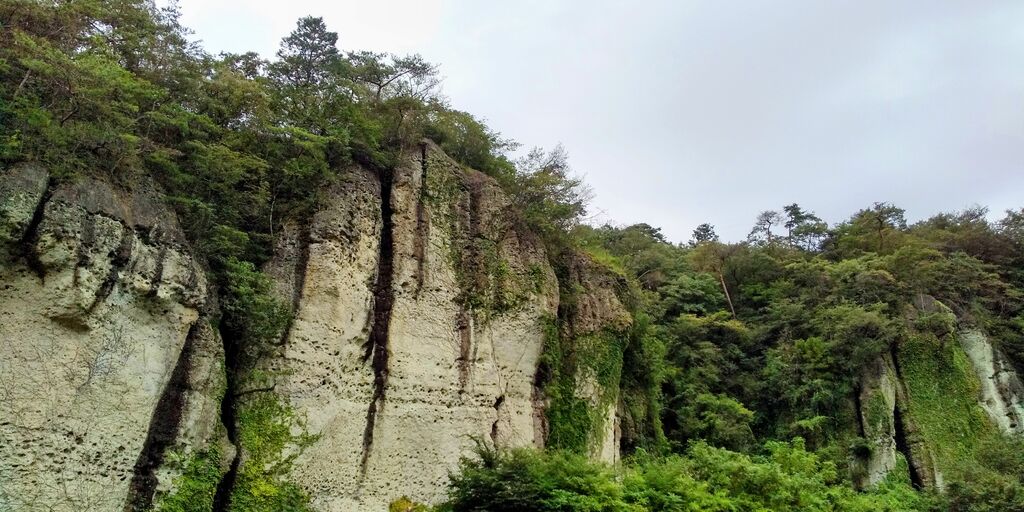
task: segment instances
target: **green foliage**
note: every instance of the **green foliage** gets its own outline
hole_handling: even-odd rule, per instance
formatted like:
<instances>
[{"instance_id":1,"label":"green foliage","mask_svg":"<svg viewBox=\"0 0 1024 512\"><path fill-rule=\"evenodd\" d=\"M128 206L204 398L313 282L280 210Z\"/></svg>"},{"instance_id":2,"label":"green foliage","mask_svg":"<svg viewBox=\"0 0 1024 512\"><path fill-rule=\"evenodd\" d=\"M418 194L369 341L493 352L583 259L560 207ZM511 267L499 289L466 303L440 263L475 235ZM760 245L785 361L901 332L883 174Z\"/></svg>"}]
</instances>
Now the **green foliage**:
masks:
<instances>
[{"instance_id":1,"label":"green foliage","mask_svg":"<svg viewBox=\"0 0 1024 512\"><path fill-rule=\"evenodd\" d=\"M212 510L216 490L222 476L220 451L215 447L211 447L196 453L183 460L179 454L173 454L170 458L170 466L181 470L181 475L172 482L173 491L165 496L157 496L155 510L163 512L208 512Z\"/></svg>"},{"instance_id":2,"label":"green foliage","mask_svg":"<svg viewBox=\"0 0 1024 512\"><path fill-rule=\"evenodd\" d=\"M509 188L516 207L532 230L546 242L550 252L556 254L570 244L566 235L578 225L586 212L586 207L591 197L591 192L579 178L572 175L568 162L568 156L562 146L558 146L548 153L536 147L516 163L516 173Z\"/></svg>"},{"instance_id":3,"label":"green foliage","mask_svg":"<svg viewBox=\"0 0 1024 512\"><path fill-rule=\"evenodd\" d=\"M439 509L455 512L472 511L507 512L556 511L605 512L631 510L623 500L622 489L615 481L609 469L589 461L585 456L563 452L541 453L525 450L499 452L481 445L475 457L461 460L458 473L452 475L448 502Z\"/></svg>"},{"instance_id":4,"label":"green foliage","mask_svg":"<svg viewBox=\"0 0 1024 512\"><path fill-rule=\"evenodd\" d=\"M657 454L668 450L668 441L665 435L662 416L663 404L662 387L668 375L668 368L666 363L667 347L657 328L647 314L637 310L634 315L622 361L622 372L620 381L621 427L621 446L628 452L641 448Z\"/></svg>"},{"instance_id":5,"label":"green foliage","mask_svg":"<svg viewBox=\"0 0 1024 512\"><path fill-rule=\"evenodd\" d=\"M449 109L442 109L432 114L431 121L425 129L425 135L435 141L449 156L471 168L478 170L498 179L500 183L507 184L514 180L516 172L514 164L507 159L503 154L517 148L518 144L513 141L505 139L468 113Z\"/></svg>"},{"instance_id":6,"label":"green foliage","mask_svg":"<svg viewBox=\"0 0 1024 512\"><path fill-rule=\"evenodd\" d=\"M447 511L620 511L643 512L770 510L849 511L898 511L927 510L929 502L918 495L906 484L888 483L869 493L857 493L839 481L837 467L805 449L801 439L790 443L772 442L765 445L763 455L749 456L697 442L685 454L661 458L639 453L617 475L608 468L575 455L562 452L543 453L521 450L503 453L482 447L475 458L462 459L458 473L452 476L448 502L438 508Z\"/></svg>"},{"instance_id":7,"label":"green foliage","mask_svg":"<svg viewBox=\"0 0 1024 512\"><path fill-rule=\"evenodd\" d=\"M414 502L407 497L403 496L389 504L389 512L430 512L430 508L422 504Z\"/></svg>"},{"instance_id":8,"label":"green foliage","mask_svg":"<svg viewBox=\"0 0 1024 512\"><path fill-rule=\"evenodd\" d=\"M238 443L244 454L230 498L230 507L233 512L304 512L308 510L308 496L299 486L283 480L295 459L315 438L305 434L294 434L293 429L303 430L302 423L288 407L280 403L274 395L267 393L260 393L242 403L237 411Z\"/></svg>"},{"instance_id":9,"label":"green foliage","mask_svg":"<svg viewBox=\"0 0 1024 512\"><path fill-rule=\"evenodd\" d=\"M277 341L290 318L290 312L272 293L272 283L269 277L258 271L252 263L230 257L225 261L224 274L224 299L223 303L224 321L228 330L251 346L257 348Z\"/></svg>"},{"instance_id":10,"label":"green foliage","mask_svg":"<svg viewBox=\"0 0 1024 512\"><path fill-rule=\"evenodd\" d=\"M946 510L959 511L1009 512L1024 509L1024 441L1016 436L991 436L982 439L978 447L977 459L981 464L972 464L964 468L960 478L948 484L946 493Z\"/></svg>"},{"instance_id":11,"label":"green foliage","mask_svg":"<svg viewBox=\"0 0 1024 512\"><path fill-rule=\"evenodd\" d=\"M589 453L600 444L604 430L607 409L613 406L618 399L626 334L606 331L569 338L561 333L556 322L548 319L545 323L545 344L543 352L542 368L546 373L546 381L544 389L549 401L546 411L548 422L548 434L547 445L553 448L584 454Z\"/></svg>"},{"instance_id":12,"label":"green foliage","mask_svg":"<svg viewBox=\"0 0 1024 512\"><path fill-rule=\"evenodd\" d=\"M740 322L723 313L706 317L681 314L667 330L669 368L664 389L667 407L664 413L665 429L670 441L681 449L689 440L701 439L732 448L741 448L753 441L751 426L753 415L735 396L742 396L754 391L758 385L757 381L745 379L743 370L753 362L744 356L752 341L752 333Z\"/></svg>"},{"instance_id":13,"label":"green foliage","mask_svg":"<svg viewBox=\"0 0 1024 512\"><path fill-rule=\"evenodd\" d=\"M936 452L936 459L939 467L945 474L954 475L960 467L970 465L975 461L978 444L984 437L995 433L992 425L977 401L980 392L979 383L969 360L957 343L943 343L932 335L921 333L911 337L899 346L899 359L901 363L901 373L908 390L910 416L921 431L930 448Z\"/></svg>"}]
</instances>

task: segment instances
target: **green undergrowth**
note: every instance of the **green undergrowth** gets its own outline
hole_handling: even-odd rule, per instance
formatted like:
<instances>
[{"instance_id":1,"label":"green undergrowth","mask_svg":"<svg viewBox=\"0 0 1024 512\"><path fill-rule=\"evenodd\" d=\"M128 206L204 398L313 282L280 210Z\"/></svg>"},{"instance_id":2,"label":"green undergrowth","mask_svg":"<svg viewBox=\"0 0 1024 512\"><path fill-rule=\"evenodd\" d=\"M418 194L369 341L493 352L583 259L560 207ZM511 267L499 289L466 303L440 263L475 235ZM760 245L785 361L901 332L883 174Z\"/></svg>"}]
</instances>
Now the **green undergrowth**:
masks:
<instances>
[{"instance_id":1,"label":"green undergrowth","mask_svg":"<svg viewBox=\"0 0 1024 512\"><path fill-rule=\"evenodd\" d=\"M950 476L973 464L980 441L997 433L978 403L980 385L966 354L951 336L941 340L929 333L910 335L899 347L899 360L901 373L909 395L909 407L911 418L918 427L929 448L935 452L938 469Z\"/></svg>"},{"instance_id":2,"label":"green undergrowth","mask_svg":"<svg viewBox=\"0 0 1024 512\"><path fill-rule=\"evenodd\" d=\"M507 452L479 449L477 457L463 460L449 490L449 500L434 510L456 512L487 510L491 512L534 511L584 512L813 511L898 511L929 510L930 496L917 494L907 483L886 481L870 492L855 492L843 481L835 464L806 449L800 438L788 442L768 442L757 454L746 454L713 447L703 442L695 442L684 453L667 457L653 457L640 450L619 468L611 468L571 452L518 450Z\"/></svg>"},{"instance_id":3,"label":"green undergrowth","mask_svg":"<svg viewBox=\"0 0 1024 512\"><path fill-rule=\"evenodd\" d=\"M389 504L388 512L430 512L431 508L423 504L412 501L408 497L404 496Z\"/></svg>"},{"instance_id":4,"label":"green undergrowth","mask_svg":"<svg viewBox=\"0 0 1024 512\"><path fill-rule=\"evenodd\" d=\"M868 397L866 408L865 429L869 429L873 433L889 431L892 426L892 419L893 411L888 405L884 395L880 391Z\"/></svg>"},{"instance_id":5,"label":"green undergrowth","mask_svg":"<svg viewBox=\"0 0 1024 512\"><path fill-rule=\"evenodd\" d=\"M260 393L238 407L238 440L243 456L231 495L231 511L236 512L307 511L309 498L305 491L295 484L286 481L286 477L295 458L315 440L315 436L295 432L302 430L302 422L291 409L270 393Z\"/></svg>"},{"instance_id":6,"label":"green undergrowth","mask_svg":"<svg viewBox=\"0 0 1024 512\"><path fill-rule=\"evenodd\" d=\"M223 475L221 467L221 452L216 446L215 445L186 457L178 452L171 452L168 457L169 461L169 467L180 470L181 474L173 482L172 486L173 492L157 497L154 509L161 512L203 512L212 511L213 503L217 487Z\"/></svg>"},{"instance_id":7,"label":"green undergrowth","mask_svg":"<svg viewBox=\"0 0 1024 512\"><path fill-rule=\"evenodd\" d=\"M545 390L550 401L546 412L549 424L548 446L576 453L589 453L602 442L605 428L606 412L617 400L622 368L625 335L609 330L570 338L565 337L554 320L548 318L544 321L545 343L542 358L549 377Z\"/></svg>"},{"instance_id":8,"label":"green undergrowth","mask_svg":"<svg viewBox=\"0 0 1024 512\"><path fill-rule=\"evenodd\" d=\"M615 275L624 279L628 274L620 258L615 256L605 248L592 243L582 243L581 248L591 259L601 267L612 272Z\"/></svg>"}]
</instances>

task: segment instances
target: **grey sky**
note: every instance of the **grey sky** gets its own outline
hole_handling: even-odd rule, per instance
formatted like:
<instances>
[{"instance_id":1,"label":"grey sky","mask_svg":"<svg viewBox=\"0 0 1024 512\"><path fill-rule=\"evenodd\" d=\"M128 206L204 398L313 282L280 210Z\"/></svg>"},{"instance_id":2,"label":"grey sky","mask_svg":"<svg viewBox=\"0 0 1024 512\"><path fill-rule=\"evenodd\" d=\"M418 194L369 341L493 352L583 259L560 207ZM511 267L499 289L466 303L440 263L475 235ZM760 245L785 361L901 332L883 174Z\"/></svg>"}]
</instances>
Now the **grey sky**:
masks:
<instances>
[{"instance_id":1,"label":"grey sky","mask_svg":"<svg viewBox=\"0 0 1024 512\"><path fill-rule=\"evenodd\" d=\"M573 166L595 190L596 220L625 224L643 221L662 228L673 241L686 241L696 223L710 221L727 240L744 238L759 211L797 202L833 223L876 201L890 201L906 209L911 220L976 204L988 205L997 216L1005 209L1024 206L1024 2L1018 0L870 1L769 1L501 2L422 0L412 1L180 0L184 21L211 52L255 50L269 58L300 15L322 16L345 48L420 54L441 66L445 92L455 107L485 118L491 127L529 147L565 144Z\"/></svg>"}]
</instances>

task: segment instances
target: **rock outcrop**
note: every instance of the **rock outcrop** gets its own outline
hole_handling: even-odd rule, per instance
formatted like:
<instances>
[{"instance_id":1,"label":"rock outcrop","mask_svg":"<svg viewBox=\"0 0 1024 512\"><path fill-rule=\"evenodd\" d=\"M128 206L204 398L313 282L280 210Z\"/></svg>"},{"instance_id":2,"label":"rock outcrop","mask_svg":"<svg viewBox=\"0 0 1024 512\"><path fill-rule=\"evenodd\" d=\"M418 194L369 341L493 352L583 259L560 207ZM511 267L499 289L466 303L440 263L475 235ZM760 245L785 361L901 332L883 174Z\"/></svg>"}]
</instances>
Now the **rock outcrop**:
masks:
<instances>
[{"instance_id":1,"label":"rock outcrop","mask_svg":"<svg viewBox=\"0 0 1024 512\"><path fill-rule=\"evenodd\" d=\"M1024 388L1016 372L999 350L994 347L987 336L979 329L967 329L959 333L957 337L976 373L980 384L979 402L994 424L1003 432L1009 434L1018 434L1024 432Z\"/></svg>"},{"instance_id":2,"label":"rock outcrop","mask_svg":"<svg viewBox=\"0 0 1024 512\"><path fill-rule=\"evenodd\" d=\"M608 334L624 332L632 319L620 296L625 282L582 254L569 259L563 291L542 242L524 224L509 198L492 178L457 164L430 142L423 142L392 169L350 168L340 175L309 222L287 222L275 237L273 258L263 267L280 299L292 308L292 320L280 339L257 346L243 340L221 340L214 289L207 282L205 263L193 256L172 211L161 202L159 188L143 178L124 186L86 177L59 183L40 167L25 164L6 170L0 183L0 397L0 510L150 510L186 489L223 508L246 486L275 485L308 497L312 508L320 511L381 510L405 494L431 503L442 500L450 471L480 443L501 447L546 446L549 434L548 401L539 372L543 352L553 337L611 359L599 372L579 364L568 376L574 394L594 410L588 449L596 459L618 461L618 375L624 343ZM204 472L202 482L188 481L190 468L211 466L224 478ZM251 443L266 430L278 436L273 443Z\"/></svg>"},{"instance_id":3,"label":"rock outcrop","mask_svg":"<svg viewBox=\"0 0 1024 512\"><path fill-rule=\"evenodd\" d=\"M884 480L889 473L898 467L898 457L903 456L898 450L896 439L896 426L895 415L898 383L890 356L887 354L878 358L865 369L861 378L859 397L859 419L863 436L867 442L870 450L868 454L863 478L858 483L860 487L872 487Z\"/></svg>"},{"instance_id":4,"label":"rock outcrop","mask_svg":"<svg viewBox=\"0 0 1024 512\"><path fill-rule=\"evenodd\" d=\"M0 356L0 510L148 510L156 494L170 490L178 471L163 459L170 449L186 455L217 441L223 356L217 335L207 324L208 299L205 271L190 254L172 212L161 203L156 188L142 181L127 189L84 177L71 184L55 182L41 166L21 165L5 170L0 183Z\"/></svg>"},{"instance_id":5,"label":"rock outcrop","mask_svg":"<svg viewBox=\"0 0 1024 512\"><path fill-rule=\"evenodd\" d=\"M606 362L621 362L623 345L621 339L633 320L621 297L627 286L624 278L616 276L584 255L576 255L569 261L567 284L570 288L571 300L561 306L561 339L567 340L573 352L584 354L571 368L575 385L574 395L588 402L589 407L597 410L600 419L590 444L590 454L593 458L612 464L619 462L621 432L618 413L619 399L618 379L621 367L609 373Z\"/></svg>"},{"instance_id":6,"label":"rock outcrop","mask_svg":"<svg viewBox=\"0 0 1024 512\"><path fill-rule=\"evenodd\" d=\"M316 510L385 510L391 501L405 495L436 502L442 498L449 473L478 441L505 447L544 445L544 401L533 382L545 340L546 325L557 317L559 285L541 243L520 222L507 197L492 179L454 163L429 141L421 147L408 153L396 169L372 171L359 166L348 169L308 227L288 226L266 271L276 279L280 296L293 304L295 316L278 355L260 363L256 372L272 382L264 387L294 413L296 427L315 440L300 449L285 478L308 492ZM592 286L594 297L581 318L598 327L609 317L624 314L620 304L612 316L593 312L608 305L601 286ZM597 451L612 460L614 434Z\"/></svg>"},{"instance_id":7,"label":"rock outcrop","mask_svg":"<svg viewBox=\"0 0 1024 512\"><path fill-rule=\"evenodd\" d=\"M972 452L980 438L998 433L1019 435L1022 431L1024 388L1012 366L984 333L970 322L958 319L951 309L931 296L919 295L907 309L908 327L906 338L900 340L862 372L858 400L860 433L866 442L867 452L858 455L864 471L855 471L861 487L875 486L895 471L898 478L906 478L917 488L944 489L945 483L944 472L955 471L963 464L963 454Z\"/></svg>"}]
</instances>

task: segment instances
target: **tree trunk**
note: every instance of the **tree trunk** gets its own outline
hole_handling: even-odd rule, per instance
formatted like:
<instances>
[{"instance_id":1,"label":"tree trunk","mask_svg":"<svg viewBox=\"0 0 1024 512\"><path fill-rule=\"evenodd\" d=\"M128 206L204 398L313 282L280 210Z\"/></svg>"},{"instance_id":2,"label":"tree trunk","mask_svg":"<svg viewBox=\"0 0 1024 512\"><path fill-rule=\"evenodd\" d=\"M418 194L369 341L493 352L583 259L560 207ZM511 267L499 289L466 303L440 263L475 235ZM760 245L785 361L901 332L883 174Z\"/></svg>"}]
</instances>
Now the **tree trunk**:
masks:
<instances>
[{"instance_id":1,"label":"tree trunk","mask_svg":"<svg viewBox=\"0 0 1024 512\"><path fill-rule=\"evenodd\" d=\"M737 315L727 287L726 283L724 279L724 275L720 272L718 272L720 282L727 300L731 312L734 319L737 319Z\"/></svg>"}]
</instances>

